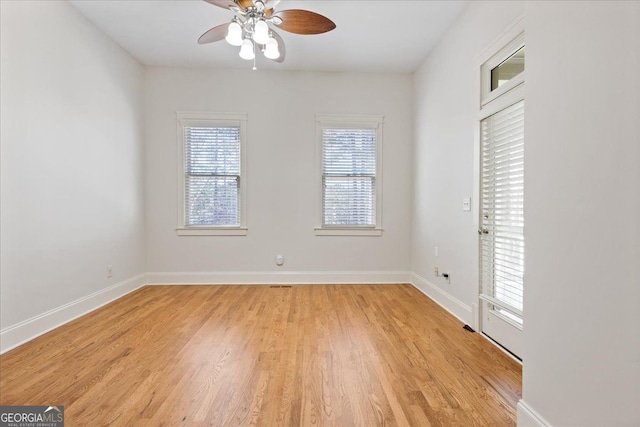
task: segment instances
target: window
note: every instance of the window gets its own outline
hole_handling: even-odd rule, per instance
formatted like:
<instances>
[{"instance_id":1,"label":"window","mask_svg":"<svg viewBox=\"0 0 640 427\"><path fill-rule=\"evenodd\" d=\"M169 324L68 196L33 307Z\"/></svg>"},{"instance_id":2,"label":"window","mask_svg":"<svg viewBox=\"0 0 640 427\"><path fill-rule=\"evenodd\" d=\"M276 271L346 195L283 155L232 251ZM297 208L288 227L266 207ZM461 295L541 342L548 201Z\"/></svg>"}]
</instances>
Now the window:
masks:
<instances>
[{"instance_id":1,"label":"window","mask_svg":"<svg viewBox=\"0 0 640 427\"><path fill-rule=\"evenodd\" d=\"M524 99L482 120L481 127L482 161L481 159L482 225L486 233L481 240L482 264L480 265L483 285L481 298L488 298L502 314L521 324L522 320L524 273Z\"/></svg>"},{"instance_id":2,"label":"window","mask_svg":"<svg viewBox=\"0 0 640 427\"><path fill-rule=\"evenodd\" d=\"M486 106L493 101L504 95L508 92L518 87L524 82L525 76L525 55L524 32L522 32L505 45L481 65L481 91L482 107Z\"/></svg>"},{"instance_id":3,"label":"window","mask_svg":"<svg viewBox=\"0 0 640 427\"><path fill-rule=\"evenodd\" d=\"M381 193L380 152L383 116L343 116L317 115L317 129L320 158L320 178L321 200L320 227L316 228L316 235L381 235L380 217Z\"/></svg>"},{"instance_id":4,"label":"window","mask_svg":"<svg viewBox=\"0 0 640 427\"><path fill-rule=\"evenodd\" d=\"M177 235L246 235L243 210L245 204L243 199L244 193L243 166L246 114L178 113L179 179L180 194Z\"/></svg>"},{"instance_id":5,"label":"window","mask_svg":"<svg viewBox=\"0 0 640 427\"><path fill-rule=\"evenodd\" d=\"M524 71L525 47L522 47L511 56L490 71L491 75L491 86L490 90L493 91L517 76Z\"/></svg>"}]
</instances>

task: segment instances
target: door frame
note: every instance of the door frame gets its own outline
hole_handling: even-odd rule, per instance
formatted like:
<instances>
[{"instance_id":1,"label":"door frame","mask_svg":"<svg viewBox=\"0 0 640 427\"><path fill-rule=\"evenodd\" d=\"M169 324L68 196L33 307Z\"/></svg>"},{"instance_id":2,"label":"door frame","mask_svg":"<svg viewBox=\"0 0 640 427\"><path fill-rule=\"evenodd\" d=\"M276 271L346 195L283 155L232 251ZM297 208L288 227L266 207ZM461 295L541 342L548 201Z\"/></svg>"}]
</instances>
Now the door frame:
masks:
<instances>
[{"instance_id":1,"label":"door frame","mask_svg":"<svg viewBox=\"0 0 640 427\"><path fill-rule=\"evenodd\" d=\"M476 114L473 121L474 137L474 147L473 151L474 167L473 197L477 202L472 204L474 234L481 226L481 185L480 181L482 144L481 137L481 121L486 118L523 99L525 94L525 71L516 77L493 93L489 93L487 86L487 76L486 69L494 64L498 64L524 45L525 23L525 18L523 13L514 22L501 32L497 38L483 50L481 54L476 58L474 70L476 77L474 87ZM476 280L476 289L475 300L472 306L472 325L475 330L509 356L521 364L524 359L524 350L516 357L507 349L482 332L483 307L484 303L480 298L481 288L480 261L481 240L478 235L473 269L474 268ZM506 323L510 323L508 318Z\"/></svg>"}]
</instances>

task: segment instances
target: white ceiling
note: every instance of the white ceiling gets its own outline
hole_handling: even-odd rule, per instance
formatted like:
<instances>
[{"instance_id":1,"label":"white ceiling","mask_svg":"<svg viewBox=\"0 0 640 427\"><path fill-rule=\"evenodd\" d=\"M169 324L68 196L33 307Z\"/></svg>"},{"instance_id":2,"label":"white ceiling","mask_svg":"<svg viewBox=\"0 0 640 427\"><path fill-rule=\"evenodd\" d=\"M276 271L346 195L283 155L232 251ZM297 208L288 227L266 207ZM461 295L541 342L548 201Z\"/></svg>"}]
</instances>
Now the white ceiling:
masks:
<instances>
[{"instance_id":1,"label":"white ceiling","mask_svg":"<svg viewBox=\"0 0 640 427\"><path fill-rule=\"evenodd\" d=\"M336 23L337 29L321 35L297 35L278 30L286 45L287 54L285 62L278 64L258 56L258 68L318 71L407 72L413 72L466 5L468 1L388 0L322 0L282 0L275 10L306 9L325 15ZM143 64L153 66L248 68L252 65L238 57L238 49L223 41L207 45L197 45L197 38L211 27L231 21L232 12L198 0L72 0L71 2L80 12Z\"/></svg>"}]
</instances>

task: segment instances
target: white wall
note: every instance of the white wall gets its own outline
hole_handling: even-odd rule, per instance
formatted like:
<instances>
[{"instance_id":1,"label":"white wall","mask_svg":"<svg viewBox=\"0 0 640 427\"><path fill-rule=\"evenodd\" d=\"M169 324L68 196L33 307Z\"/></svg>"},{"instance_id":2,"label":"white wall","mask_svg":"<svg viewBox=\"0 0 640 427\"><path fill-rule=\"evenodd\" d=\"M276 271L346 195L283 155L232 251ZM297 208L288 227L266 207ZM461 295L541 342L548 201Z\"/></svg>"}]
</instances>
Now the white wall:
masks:
<instances>
[{"instance_id":1,"label":"white wall","mask_svg":"<svg viewBox=\"0 0 640 427\"><path fill-rule=\"evenodd\" d=\"M1 287L1 327L4 332L19 323L87 296L144 272L143 235L143 189L141 127L141 66L99 31L66 2L12 2L1 1ZM113 265L113 278L106 278L107 265ZM2 349L17 343L6 341L3 333Z\"/></svg>"},{"instance_id":2,"label":"white wall","mask_svg":"<svg viewBox=\"0 0 640 427\"><path fill-rule=\"evenodd\" d=\"M525 199L527 262L524 317L525 347L523 378L523 401L554 426L640 426L640 192L639 67L640 2L527 2L526 19L527 60Z\"/></svg>"},{"instance_id":3,"label":"white wall","mask_svg":"<svg viewBox=\"0 0 640 427\"><path fill-rule=\"evenodd\" d=\"M415 133L413 160L414 176L412 223L412 271L436 287L436 292L427 292L466 322L472 323L471 306L477 299L477 234L474 213L462 211L463 198L474 196L474 120L477 116L479 95L475 83L479 78L476 68L476 59L491 42L524 11L524 2L471 2L414 75L415 95L414 117ZM441 273L450 273L451 283L434 277L433 267L437 265ZM439 256L435 257L435 246L439 247ZM472 205L476 205L478 200L472 200ZM424 282L418 279L419 286Z\"/></svg>"},{"instance_id":4,"label":"white wall","mask_svg":"<svg viewBox=\"0 0 640 427\"><path fill-rule=\"evenodd\" d=\"M145 75L146 192L148 267L149 272L314 272L318 271L387 272L409 271L410 211L410 157L412 133L412 81L410 75L401 75L252 71L249 62L245 71L149 68ZM176 237L177 207L176 111L248 112L247 185L247 215L248 235L244 237L214 236ZM383 157L383 237L315 237L319 191L316 187L315 113L384 114ZM152 277L150 281L213 281L215 277L187 278L175 276ZM285 255L284 267L276 267L274 259L277 254ZM292 281L307 280L304 276L293 276ZM319 275L317 280L328 280Z\"/></svg>"},{"instance_id":5,"label":"white wall","mask_svg":"<svg viewBox=\"0 0 640 427\"><path fill-rule=\"evenodd\" d=\"M526 165L525 202L527 259L524 331L523 397L519 409L519 424L565 426L640 426L640 199L640 90L638 86L640 45L640 2L526 2ZM472 2L416 74L412 271L433 282L436 295L470 306L477 298L477 242L473 215L461 212L462 197L472 195L474 182L473 146L477 96L475 59L523 10L523 3ZM451 285L432 279L434 263L453 275ZM433 257L433 246L440 246L440 257Z\"/></svg>"}]
</instances>

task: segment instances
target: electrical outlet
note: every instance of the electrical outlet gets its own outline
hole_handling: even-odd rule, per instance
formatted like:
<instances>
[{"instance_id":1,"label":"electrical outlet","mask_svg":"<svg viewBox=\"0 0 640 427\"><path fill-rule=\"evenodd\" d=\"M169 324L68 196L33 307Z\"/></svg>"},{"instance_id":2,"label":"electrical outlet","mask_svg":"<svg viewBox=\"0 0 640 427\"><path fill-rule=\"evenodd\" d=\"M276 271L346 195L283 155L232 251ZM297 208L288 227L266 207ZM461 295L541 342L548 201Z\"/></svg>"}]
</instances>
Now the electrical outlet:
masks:
<instances>
[{"instance_id":1,"label":"electrical outlet","mask_svg":"<svg viewBox=\"0 0 640 427\"><path fill-rule=\"evenodd\" d=\"M435 266L434 269L434 276L437 277L439 276L439 270L437 266Z\"/></svg>"},{"instance_id":2,"label":"electrical outlet","mask_svg":"<svg viewBox=\"0 0 640 427\"><path fill-rule=\"evenodd\" d=\"M108 266L107 267L107 278L111 278L113 275L113 267L114 266L110 265Z\"/></svg>"},{"instance_id":3,"label":"electrical outlet","mask_svg":"<svg viewBox=\"0 0 640 427\"><path fill-rule=\"evenodd\" d=\"M283 255L277 255L275 261L277 266L282 266L284 262L284 258Z\"/></svg>"}]
</instances>

